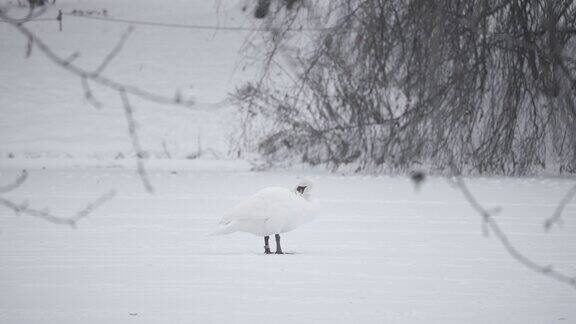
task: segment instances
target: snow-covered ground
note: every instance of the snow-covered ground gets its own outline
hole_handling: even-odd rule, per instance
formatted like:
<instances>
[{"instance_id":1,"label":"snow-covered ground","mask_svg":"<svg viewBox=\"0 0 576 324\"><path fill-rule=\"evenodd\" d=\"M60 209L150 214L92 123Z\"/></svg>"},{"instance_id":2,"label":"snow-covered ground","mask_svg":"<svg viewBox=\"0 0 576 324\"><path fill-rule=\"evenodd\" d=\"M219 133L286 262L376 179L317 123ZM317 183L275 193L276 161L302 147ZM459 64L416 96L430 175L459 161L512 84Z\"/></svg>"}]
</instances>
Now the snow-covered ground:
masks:
<instances>
[{"instance_id":1,"label":"snow-covered ground","mask_svg":"<svg viewBox=\"0 0 576 324\"><path fill-rule=\"evenodd\" d=\"M262 238L240 233L219 237L207 236L227 209L263 187L271 185L290 186L298 180L292 172L252 173L240 166L225 170L151 171L151 178L157 188L157 195L145 194L133 171L105 168L31 169L29 180L19 189L4 196L17 201L26 199L35 207L49 207L54 214L69 215L112 187L118 191L117 196L73 229L48 223L0 209L0 323L264 323L576 323L575 290L524 268L511 259L495 239L482 237L479 218L456 191L442 179L430 179L417 194L407 179L399 177L360 177L318 173L306 175L315 181L316 197L322 207L318 220L283 236L283 248L292 255L264 255ZM552 263L559 270L576 275L576 203L567 206L563 228L544 233L542 221L552 213L558 200L572 183L561 179L470 179L470 187L484 204L504 208L497 218L516 246L537 262ZM18 173L15 168L1 167L0 183L9 182Z\"/></svg>"}]
</instances>

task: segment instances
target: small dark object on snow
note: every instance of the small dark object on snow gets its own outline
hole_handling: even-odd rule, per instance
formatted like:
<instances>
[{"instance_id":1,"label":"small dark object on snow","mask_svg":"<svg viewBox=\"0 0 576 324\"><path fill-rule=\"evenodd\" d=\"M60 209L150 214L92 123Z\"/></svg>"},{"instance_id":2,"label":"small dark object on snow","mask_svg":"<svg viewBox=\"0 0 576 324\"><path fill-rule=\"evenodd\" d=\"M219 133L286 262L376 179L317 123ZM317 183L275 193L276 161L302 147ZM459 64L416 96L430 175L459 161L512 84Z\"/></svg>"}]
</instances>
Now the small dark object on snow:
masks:
<instances>
[{"instance_id":1,"label":"small dark object on snow","mask_svg":"<svg viewBox=\"0 0 576 324\"><path fill-rule=\"evenodd\" d=\"M426 174L422 171L413 171L410 176L413 182L414 181L416 183L420 183L424 181L426 176Z\"/></svg>"},{"instance_id":2,"label":"small dark object on snow","mask_svg":"<svg viewBox=\"0 0 576 324\"><path fill-rule=\"evenodd\" d=\"M134 316L138 315L138 313L129 313L130 316Z\"/></svg>"},{"instance_id":3,"label":"small dark object on snow","mask_svg":"<svg viewBox=\"0 0 576 324\"><path fill-rule=\"evenodd\" d=\"M410 178L418 191L419 188L426 179L426 173L422 171L412 171L410 175Z\"/></svg>"}]
</instances>

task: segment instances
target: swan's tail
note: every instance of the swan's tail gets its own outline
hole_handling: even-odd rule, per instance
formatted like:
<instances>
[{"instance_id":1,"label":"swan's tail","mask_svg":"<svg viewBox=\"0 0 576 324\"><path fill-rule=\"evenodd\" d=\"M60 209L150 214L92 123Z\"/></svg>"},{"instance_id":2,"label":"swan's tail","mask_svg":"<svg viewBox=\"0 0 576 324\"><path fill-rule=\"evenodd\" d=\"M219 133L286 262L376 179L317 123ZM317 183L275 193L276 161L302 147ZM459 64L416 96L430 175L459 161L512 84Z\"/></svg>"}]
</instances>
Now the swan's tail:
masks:
<instances>
[{"instance_id":1,"label":"swan's tail","mask_svg":"<svg viewBox=\"0 0 576 324\"><path fill-rule=\"evenodd\" d=\"M222 226L216 230L210 233L209 232L209 236L213 236L230 234L231 233L236 232L236 230L233 224L228 224L224 226Z\"/></svg>"}]
</instances>

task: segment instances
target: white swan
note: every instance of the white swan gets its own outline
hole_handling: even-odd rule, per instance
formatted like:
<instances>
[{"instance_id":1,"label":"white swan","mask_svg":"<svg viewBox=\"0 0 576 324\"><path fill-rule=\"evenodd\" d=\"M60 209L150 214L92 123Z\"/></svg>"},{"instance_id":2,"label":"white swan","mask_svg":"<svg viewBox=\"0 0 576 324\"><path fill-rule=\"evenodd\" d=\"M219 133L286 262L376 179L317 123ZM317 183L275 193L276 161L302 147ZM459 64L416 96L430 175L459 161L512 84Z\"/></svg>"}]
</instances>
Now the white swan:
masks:
<instances>
[{"instance_id":1,"label":"white swan","mask_svg":"<svg viewBox=\"0 0 576 324\"><path fill-rule=\"evenodd\" d=\"M312 182L307 179L298 183L295 189L291 190L280 187L268 187L261 190L247 200L242 202L233 208L224 216L220 222L221 228L214 232L213 235L220 235L227 234L239 231L251 233L255 235L264 237L265 245L264 247L266 255L271 253L268 242L270 235L275 234L276 246L276 254L283 254L280 243L280 233L286 233L313 219L315 209L311 200L311 196Z\"/></svg>"}]
</instances>

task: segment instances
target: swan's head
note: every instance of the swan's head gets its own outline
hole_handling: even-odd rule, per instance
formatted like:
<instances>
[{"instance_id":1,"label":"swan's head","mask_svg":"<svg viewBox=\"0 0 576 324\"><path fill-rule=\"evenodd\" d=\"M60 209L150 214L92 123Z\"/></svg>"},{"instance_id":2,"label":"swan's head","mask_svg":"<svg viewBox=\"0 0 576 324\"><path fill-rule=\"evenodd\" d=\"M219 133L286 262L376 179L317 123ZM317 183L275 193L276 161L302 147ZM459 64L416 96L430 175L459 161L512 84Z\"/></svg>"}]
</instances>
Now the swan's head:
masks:
<instances>
[{"instance_id":1,"label":"swan's head","mask_svg":"<svg viewBox=\"0 0 576 324\"><path fill-rule=\"evenodd\" d=\"M302 180L296 185L295 192L301 195L306 199L310 199L311 192L313 185L312 181L307 178Z\"/></svg>"}]
</instances>

